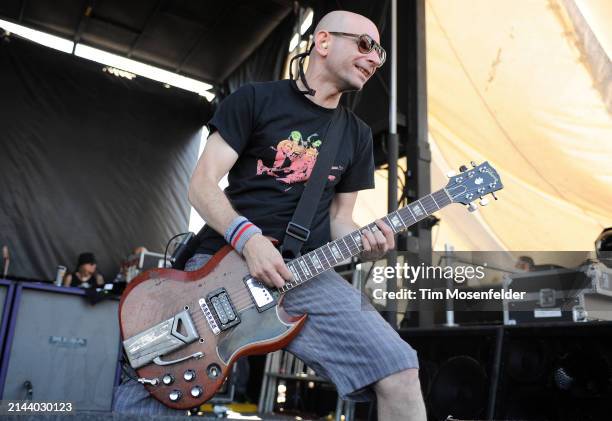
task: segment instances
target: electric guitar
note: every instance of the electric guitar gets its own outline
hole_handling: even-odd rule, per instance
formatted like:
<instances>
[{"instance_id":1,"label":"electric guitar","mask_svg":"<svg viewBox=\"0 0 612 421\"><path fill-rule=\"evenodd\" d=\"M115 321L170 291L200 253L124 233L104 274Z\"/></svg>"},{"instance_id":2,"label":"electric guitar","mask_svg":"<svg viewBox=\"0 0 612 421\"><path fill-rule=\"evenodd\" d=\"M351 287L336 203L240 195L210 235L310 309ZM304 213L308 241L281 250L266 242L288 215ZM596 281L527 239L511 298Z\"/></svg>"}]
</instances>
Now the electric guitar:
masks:
<instances>
[{"instance_id":1,"label":"electric guitar","mask_svg":"<svg viewBox=\"0 0 612 421\"><path fill-rule=\"evenodd\" d=\"M366 226L286 263L294 278L280 289L268 287L251 276L245 260L228 245L217 252L205 266L193 273L170 269L154 269L143 273L131 281L122 296L119 308L119 318L124 350L129 362L138 374L139 380L156 399L171 408L186 409L197 407L211 398L222 385L236 359L245 355L268 353L284 347L297 335L307 318L306 314L291 318L282 307L284 293L299 286L342 261L362 253L361 235L363 230L375 229L376 225L372 223ZM445 188L428 195L382 218L396 234L451 203L461 203L475 211L474 200L480 198L481 205L486 205L484 196L504 188L495 169L486 162L470 169L463 166L460 174L451 177Z\"/></svg>"}]
</instances>

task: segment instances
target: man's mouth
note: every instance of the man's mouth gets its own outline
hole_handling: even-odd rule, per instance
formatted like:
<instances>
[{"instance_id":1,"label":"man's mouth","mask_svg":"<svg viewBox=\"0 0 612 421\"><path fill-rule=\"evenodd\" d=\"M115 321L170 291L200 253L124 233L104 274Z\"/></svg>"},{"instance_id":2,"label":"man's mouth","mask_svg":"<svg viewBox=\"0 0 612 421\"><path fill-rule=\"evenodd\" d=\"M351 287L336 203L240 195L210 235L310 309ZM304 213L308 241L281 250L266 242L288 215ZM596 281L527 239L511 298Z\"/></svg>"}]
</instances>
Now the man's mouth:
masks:
<instances>
[{"instance_id":1,"label":"man's mouth","mask_svg":"<svg viewBox=\"0 0 612 421\"><path fill-rule=\"evenodd\" d=\"M365 69L356 65L355 67L366 77L366 79L370 77L370 73Z\"/></svg>"}]
</instances>

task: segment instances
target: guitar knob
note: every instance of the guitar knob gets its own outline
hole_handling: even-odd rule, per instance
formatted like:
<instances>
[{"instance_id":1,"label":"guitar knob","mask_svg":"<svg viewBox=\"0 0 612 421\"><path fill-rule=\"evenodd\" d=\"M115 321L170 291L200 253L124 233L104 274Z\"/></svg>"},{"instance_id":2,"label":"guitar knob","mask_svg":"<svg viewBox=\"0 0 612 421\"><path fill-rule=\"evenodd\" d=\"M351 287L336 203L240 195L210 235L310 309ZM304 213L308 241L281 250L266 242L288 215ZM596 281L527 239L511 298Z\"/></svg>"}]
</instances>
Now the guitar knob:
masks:
<instances>
[{"instance_id":1,"label":"guitar knob","mask_svg":"<svg viewBox=\"0 0 612 421\"><path fill-rule=\"evenodd\" d=\"M188 369L190 370L186 370L183 375L184 380L189 382L194 380L196 378L196 374L194 370Z\"/></svg>"},{"instance_id":2,"label":"guitar knob","mask_svg":"<svg viewBox=\"0 0 612 421\"><path fill-rule=\"evenodd\" d=\"M162 378L162 383L165 385L169 385L173 383L175 379L173 375L169 374L165 374Z\"/></svg>"},{"instance_id":3,"label":"guitar knob","mask_svg":"<svg viewBox=\"0 0 612 421\"><path fill-rule=\"evenodd\" d=\"M178 390L174 390L170 392L168 396L170 400L170 401L175 402L179 401L181 399L182 395L181 391Z\"/></svg>"},{"instance_id":4,"label":"guitar knob","mask_svg":"<svg viewBox=\"0 0 612 421\"><path fill-rule=\"evenodd\" d=\"M212 364L207 367L207 371L208 377L212 379L216 379L221 373L221 371L220 367L216 364Z\"/></svg>"},{"instance_id":5,"label":"guitar knob","mask_svg":"<svg viewBox=\"0 0 612 421\"><path fill-rule=\"evenodd\" d=\"M201 396L203 391L202 387L200 386L195 386L191 388L190 393L192 397L196 398Z\"/></svg>"}]
</instances>

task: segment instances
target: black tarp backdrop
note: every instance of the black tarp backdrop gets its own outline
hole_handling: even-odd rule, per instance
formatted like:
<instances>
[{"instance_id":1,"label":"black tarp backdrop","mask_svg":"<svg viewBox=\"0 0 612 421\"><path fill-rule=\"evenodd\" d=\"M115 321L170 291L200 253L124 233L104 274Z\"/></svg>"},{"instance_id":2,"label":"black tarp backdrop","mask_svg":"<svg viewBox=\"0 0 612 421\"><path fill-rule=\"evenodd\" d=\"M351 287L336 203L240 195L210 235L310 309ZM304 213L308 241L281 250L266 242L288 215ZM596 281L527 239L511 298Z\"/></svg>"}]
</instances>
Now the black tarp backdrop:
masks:
<instances>
[{"instance_id":1,"label":"black tarp backdrop","mask_svg":"<svg viewBox=\"0 0 612 421\"><path fill-rule=\"evenodd\" d=\"M288 54L288 48L297 19L296 13L290 12L283 20L265 40L227 79L227 88L230 93L235 91L241 86L246 83L253 82L260 82L278 80L281 78L286 58Z\"/></svg>"},{"instance_id":2,"label":"black tarp backdrop","mask_svg":"<svg viewBox=\"0 0 612 421\"><path fill-rule=\"evenodd\" d=\"M195 94L172 88L167 90L158 83L141 78L129 81L104 73L100 64L84 60L15 38L0 43L0 244L7 244L11 250L10 275L38 279L53 279L57 264L63 264L73 271L78 252L91 251L97 255L99 269L107 279L114 277L120 261L136 246L142 245L153 251L162 251L170 235L187 230L189 213L187 194L188 179L196 163L201 129L210 116L211 106Z\"/></svg>"}]
</instances>

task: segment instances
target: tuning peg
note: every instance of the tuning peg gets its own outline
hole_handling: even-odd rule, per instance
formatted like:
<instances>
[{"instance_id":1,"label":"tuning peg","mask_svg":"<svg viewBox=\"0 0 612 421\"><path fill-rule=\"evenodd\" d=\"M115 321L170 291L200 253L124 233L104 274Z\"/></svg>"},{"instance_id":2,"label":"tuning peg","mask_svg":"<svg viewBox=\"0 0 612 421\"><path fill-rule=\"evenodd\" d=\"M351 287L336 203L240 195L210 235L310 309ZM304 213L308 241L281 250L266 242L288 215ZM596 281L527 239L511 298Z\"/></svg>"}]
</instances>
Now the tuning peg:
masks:
<instances>
[{"instance_id":1,"label":"tuning peg","mask_svg":"<svg viewBox=\"0 0 612 421\"><path fill-rule=\"evenodd\" d=\"M472 166L473 167L477 167L477 165L475 161L471 161L470 163Z\"/></svg>"},{"instance_id":2,"label":"tuning peg","mask_svg":"<svg viewBox=\"0 0 612 421\"><path fill-rule=\"evenodd\" d=\"M477 210L478 209L477 206L472 203L470 203L467 207L468 211L473 212Z\"/></svg>"},{"instance_id":3,"label":"tuning peg","mask_svg":"<svg viewBox=\"0 0 612 421\"><path fill-rule=\"evenodd\" d=\"M450 171L448 172L447 172L446 176L449 178L451 178L455 176L456 174L456 172L454 171Z\"/></svg>"},{"instance_id":4,"label":"tuning peg","mask_svg":"<svg viewBox=\"0 0 612 421\"><path fill-rule=\"evenodd\" d=\"M486 206L489 202L490 201L486 198L481 198L479 202L480 205L482 206Z\"/></svg>"},{"instance_id":5,"label":"tuning peg","mask_svg":"<svg viewBox=\"0 0 612 421\"><path fill-rule=\"evenodd\" d=\"M460 172L464 172L467 171L468 168L464 165L460 166L459 170Z\"/></svg>"},{"instance_id":6,"label":"tuning peg","mask_svg":"<svg viewBox=\"0 0 612 421\"><path fill-rule=\"evenodd\" d=\"M498 200L498 199L495 194L495 192L491 192L492 197L493 195L494 200Z\"/></svg>"}]
</instances>

